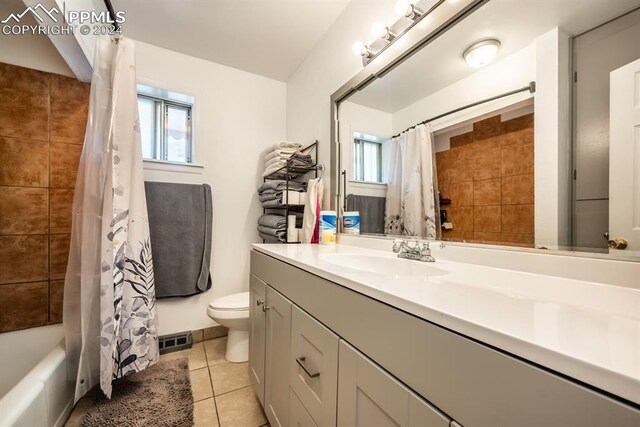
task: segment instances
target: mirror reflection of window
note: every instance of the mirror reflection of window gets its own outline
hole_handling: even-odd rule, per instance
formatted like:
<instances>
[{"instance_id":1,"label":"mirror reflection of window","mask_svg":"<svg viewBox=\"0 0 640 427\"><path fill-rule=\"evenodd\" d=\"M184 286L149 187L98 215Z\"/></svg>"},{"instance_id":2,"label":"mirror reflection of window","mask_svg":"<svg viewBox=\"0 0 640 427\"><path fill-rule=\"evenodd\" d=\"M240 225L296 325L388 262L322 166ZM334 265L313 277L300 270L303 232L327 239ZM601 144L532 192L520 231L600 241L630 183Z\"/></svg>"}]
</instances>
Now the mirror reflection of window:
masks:
<instances>
[{"instance_id":1,"label":"mirror reflection of window","mask_svg":"<svg viewBox=\"0 0 640 427\"><path fill-rule=\"evenodd\" d=\"M352 179L355 181L378 183L385 183L383 173L384 168L383 166L384 158L383 144L389 141L387 139L355 132L353 140L353 172Z\"/></svg>"}]
</instances>

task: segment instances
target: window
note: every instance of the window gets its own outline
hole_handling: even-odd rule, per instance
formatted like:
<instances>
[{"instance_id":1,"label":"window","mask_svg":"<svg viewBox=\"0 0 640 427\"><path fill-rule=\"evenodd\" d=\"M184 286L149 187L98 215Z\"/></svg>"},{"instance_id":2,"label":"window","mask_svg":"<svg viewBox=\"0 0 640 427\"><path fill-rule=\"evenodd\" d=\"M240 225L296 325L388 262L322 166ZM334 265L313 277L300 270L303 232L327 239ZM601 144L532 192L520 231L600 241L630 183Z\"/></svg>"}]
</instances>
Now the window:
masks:
<instances>
[{"instance_id":1,"label":"window","mask_svg":"<svg viewBox=\"0 0 640 427\"><path fill-rule=\"evenodd\" d=\"M355 133L353 143L353 179L357 181L363 181L381 183L383 182L382 169L383 143L381 139L374 137L365 139L363 134Z\"/></svg>"},{"instance_id":2,"label":"window","mask_svg":"<svg viewBox=\"0 0 640 427\"><path fill-rule=\"evenodd\" d=\"M192 137L192 104L185 103L141 93L139 87L138 102L141 132L143 158L183 163L191 163L193 150Z\"/></svg>"}]
</instances>

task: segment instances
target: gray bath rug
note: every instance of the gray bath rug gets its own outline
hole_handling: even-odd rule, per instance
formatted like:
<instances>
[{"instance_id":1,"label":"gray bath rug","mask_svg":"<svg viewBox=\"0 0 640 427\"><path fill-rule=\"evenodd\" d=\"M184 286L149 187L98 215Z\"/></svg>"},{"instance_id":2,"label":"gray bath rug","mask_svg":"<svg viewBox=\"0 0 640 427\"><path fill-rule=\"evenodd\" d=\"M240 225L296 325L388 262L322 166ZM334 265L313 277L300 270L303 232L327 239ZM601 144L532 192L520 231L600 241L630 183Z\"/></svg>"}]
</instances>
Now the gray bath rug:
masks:
<instances>
[{"instance_id":1,"label":"gray bath rug","mask_svg":"<svg viewBox=\"0 0 640 427\"><path fill-rule=\"evenodd\" d=\"M169 427L183 427L193 426L193 400L187 358L171 361L161 362L141 372L114 381L111 401L107 399L102 393L98 391L94 400L89 406L81 424L82 427L156 426Z\"/></svg>"}]
</instances>

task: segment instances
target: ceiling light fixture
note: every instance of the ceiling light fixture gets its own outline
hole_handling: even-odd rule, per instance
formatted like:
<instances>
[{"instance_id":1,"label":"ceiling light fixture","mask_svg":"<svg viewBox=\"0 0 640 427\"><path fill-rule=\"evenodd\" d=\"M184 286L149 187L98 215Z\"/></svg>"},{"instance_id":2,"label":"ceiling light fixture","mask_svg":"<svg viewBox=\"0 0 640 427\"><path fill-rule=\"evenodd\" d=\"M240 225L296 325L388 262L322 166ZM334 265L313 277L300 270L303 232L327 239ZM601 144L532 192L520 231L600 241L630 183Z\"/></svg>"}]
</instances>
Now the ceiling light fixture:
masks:
<instances>
[{"instance_id":1,"label":"ceiling light fixture","mask_svg":"<svg viewBox=\"0 0 640 427\"><path fill-rule=\"evenodd\" d=\"M371 32L372 36L378 38L389 41L397 36L391 31L389 27L380 22L376 22L372 25Z\"/></svg>"},{"instance_id":2,"label":"ceiling light fixture","mask_svg":"<svg viewBox=\"0 0 640 427\"><path fill-rule=\"evenodd\" d=\"M395 12L397 16L406 18L414 21L424 13L415 7L415 0L398 0L395 4Z\"/></svg>"},{"instance_id":3,"label":"ceiling light fixture","mask_svg":"<svg viewBox=\"0 0 640 427\"><path fill-rule=\"evenodd\" d=\"M369 47L360 41L356 41L352 46L352 50L354 54L360 55L365 58L372 56L372 53Z\"/></svg>"},{"instance_id":4,"label":"ceiling light fixture","mask_svg":"<svg viewBox=\"0 0 640 427\"><path fill-rule=\"evenodd\" d=\"M501 44L497 39L488 39L476 43L467 48L462 55L467 64L474 68L479 68L488 64L494 60Z\"/></svg>"}]
</instances>

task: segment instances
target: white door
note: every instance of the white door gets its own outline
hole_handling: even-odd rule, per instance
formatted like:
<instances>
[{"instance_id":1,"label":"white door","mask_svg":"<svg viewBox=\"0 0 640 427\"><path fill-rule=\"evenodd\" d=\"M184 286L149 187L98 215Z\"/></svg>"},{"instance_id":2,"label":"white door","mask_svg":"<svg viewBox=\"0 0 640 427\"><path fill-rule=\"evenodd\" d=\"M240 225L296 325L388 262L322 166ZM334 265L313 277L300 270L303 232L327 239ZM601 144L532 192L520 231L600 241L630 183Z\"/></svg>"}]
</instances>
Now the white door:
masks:
<instances>
[{"instance_id":1,"label":"white door","mask_svg":"<svg viewBox=\"0 0 640 427\"><path fill-rule=\"evenodd\" d=\"M610 241L626 241L628 246L624 249L630 255L640 255L640 59L611 72L610 117L610 200L609 233ZM622 249L613 248L609 252L617 252Z\"/></svg>"}]
</instances>

